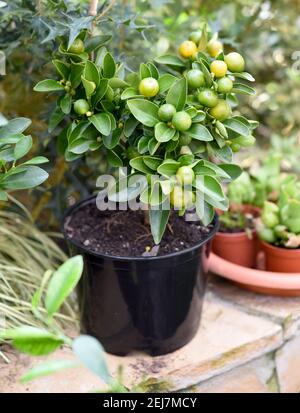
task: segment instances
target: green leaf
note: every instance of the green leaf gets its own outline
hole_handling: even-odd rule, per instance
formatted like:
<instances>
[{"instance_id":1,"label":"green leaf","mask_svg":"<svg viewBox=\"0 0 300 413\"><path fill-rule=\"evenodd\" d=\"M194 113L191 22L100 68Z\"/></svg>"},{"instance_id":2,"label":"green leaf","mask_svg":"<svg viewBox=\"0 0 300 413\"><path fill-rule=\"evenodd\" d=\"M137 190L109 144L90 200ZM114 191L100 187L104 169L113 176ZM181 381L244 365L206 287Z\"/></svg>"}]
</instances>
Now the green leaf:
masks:
<instances>
[{"instance_id":1,"label":"green leaf","mask_svg":"<svg viewBox=\"0 0 300 413\"><path fill-rule=\"evenodd\" d=\"M35 157L23 163L22 165L34 165L43 164L49 162L49 161L46 157L42 156L39 156Z\"/></svg>"},{"instance_id":2,"label":"green leaf","mask_svg":"<svg viewBox=\"0 0 300 413\"><path fill-rule=\"evenodd\" d=\"M242 136L247 136L250 134L250 130L249 129L245 124L238 120L234 118L230 118L223 121L223 123L226 128Z\"/></svg>"},{"instance_id":3,"label":"green leaf","mask_svg":"<svg viewBox=\"0 0 300 413\"><path fill-rule=\"evenodd\" d=\"M146 153L148 151L149 137L143 136L139 138L138 143L138 148L137 148L139 153L142 154Z\"/></svg>"},{"instance_id":4,"label":"green leaf","mask_svg":"<svg viewBox=\"0 0 300 413\"><path fill-rule=\"evenodd\" d=\"M221 201L217 200L206 195L205 194L204 198L206 202L207 203L213 207L218 209L222 211L227 211L229 207L229 200L227 199L225 199Z\"/></svg>"},{"instance_id":5,"label":"green leaf","mask_svg":"<svg viewBox=\"0 0 300 413\"><path fill-rule=\"evenodd\" d=\"M67 94L61 99L60 103L60 107L63 113L65 114L69 114L71 110L72 104L72 99L70 95Z\"/></svg>"},{"instance_id":6,"label":"green leaf","mask_svg":"<svg viewBox=\"0 0 300 413\"><path fill-rule=\"evenodd\" d=\"M162 209L153 209L149 208L149 214L151 231L155 244L159 244L160 243L163 236L169 219L170 211L169 209L164 210Z\"/></svg>"},{"instance_id":7,"label":"green leaf","mask_svg":"<svg viewBox=\"0 0 300 413\"><path fill-rule=\"evenodd\" d=\"M95 92L96 88L96 83L92 81L90 81L86 79L82 76L81 75L81 79L86 93L87 98L90 98L93 93Z\"/></svg>"},{"instance_id":8,"label":"green leaf","mask_svg":"<svg viewBox=\"0 0 300 413\"><path fill-rule=\"evenodd\" d=\"M72 63L71 66L70 79L69 79L72 85L72 87L76 89L80 84L81 82L81 77L84 69L84 65L81 63Z\"/></svg>"},{"instance_id":9,"label":"green leaf","mask_svg":"<svg viewBox=\"0 0 300 413\"><path fill-rule=\"evenodd\" d=\"M123 162L122 160L116 152L112 150L107 149L107 159L110 165L114 167L119 167L123 166Z\"/></svg>"},{"instance_id":10,"label":"green leaf","mask_svg":"<svg viewBox=\"0 0 300 413\"><path fill-rule=\"evenodd\" d=\"M199 111L198 109L197 114L194 118L193 116L192 122L195 123L202 122L206 117L206 113L204 111L200 110Z\"/></svg>"},{"instance_id":11,"label":"green leaf","mask_svg":"<svg viewBox=\"0 0 300 413\"><path fill-rule=\"evenodd\" d=\"M165 55L154 58L155 62L160 64L169 66L173 67L177 69L185 68L186 66L184 62L180 59L177 57L173 55Z\"/></svg>"},{"instance_id":12,"label":"green leaf","mask_svg":"<svg viewBox=\"0 0 300 413\"><path fill-rule=\"evenodd\" d=\"M107 53L104 58L103 61L103 77L108 79L114 77L116 70L116 65L113 56L109 53Z\"/></svg>"},{"instance_id":13,"label":"green leaf","mask_svg":"<svg viewBox=\"0 0 300 413\"><path fill-rule=\"evenodd\" d=\"M194 123L186 133L189 136L194 139L202 141L212 141L213 139L213 137L209 131L206 127L200 124L196 123Z\"/></svg>"},{"instance_id":14,"label":"green leaf","mask_svg":"<svg viewBox=\"0 0 300 413\"><path fill-rule=\"evenodd\" d=\"M158 80L159 85L159 89L160 93L163 93L170 89L171 86L176 82L177 78L174 76L170 74L165 74L161 76L160 76Z\"/></svg>"},{"instance_id":15,"label":"green leaf","mask_svg":"<svg viewBox=\"0 0 300 413\"><path fill-rule=\"evenodd\" d=\"M112 149L118 145L122 135L122 129L116 129L107 136L103 136L103 142L105 147L109 149Z\"/></svg>"},{"instance_id":16,"label":"green leaf","mask_svg":"<svg viewBox=\"0 0 300 413\"><path fill-rule=\"evenodd\" d=\"M199 218L205 226L209 225L212 221L214 217L214 209L211 205L207 203L201 195L197 193L196 196L196 212Z\"/></svg>"},{"instance_id":17,"label":"green leaf","mask_svg":"<svg viewBox=\"0 0 300 413\"><path fill-rule=\"evenodd\" d=\"M17 134L21 133L29 127L31 123L31 120L27 118L21 117L17 118L16 118L9 121L4 125L0 127L0 133L2 137L9 134Z\"/></svg>"},{"instance_id":18,"label":"green leaf","mask_svg":"<svg viewBox=\"0 0 300 413\"><path fill-rule=\"evenodd\" d=\"M82 256L78 255L69 259L56 270L50 280L48 286L45 299L45 306L47 313L51 316L59 310L61 306L74 289L79 281L83 271L83 260Z\"/></svg>"},{"instance_id":19,"label":"green leaf","mask_svg":"<svg viewBox=\"0 0 300 413\"><path fill-rule=\"evenodd\" d=\"M228 71L228 73L236 78L240 78L248 81L253 82L255 81L255 79L250 73L244 72L235 73Z\"/></svg>"},{"instance_id":20,"label":"green leaf","mask_svg":"<svg viewBox=\"0 0 300 413\"><path fill-rule=\"evenodd\" d=\"M99 113L95 115L94 115L89 118L90 121L100 133L106 136L107 136L110 134L111 130L111 123L110 116L106 113Z\"/></svg>"},{"instance_id":21,"label":"green leaf","mask_svg":"<svg viewBox=\"0 0 300 413\"><path fill-rule=\"evenodd\" d=\"M158 142L167 142L171 140L174 136L176 134L176 130L173 128L171 128L166 124L162 122L160 122L155 125L155 137Z\"/></svg>"},{"instance_id":22,"label":"green leaf","mask_svg":"<svg viewBox=\"0 0 300 413\"><path fill-rule=\"evenodd\" d=\"M158 149L161 144L162 143L158 142L154 137L150 139L148 143L148 150L150 154L150 155L154 155Z\"/></svg>"},{"instance_id":23,"label":"green leaf","mask_svg":"<svg viewBox=\"0 0 300 413\"><path fill-rule=\"evenodd\" d=\"M91 371L99 377L106 383L110 383L111 377L108 371L107 365L105 359L105 354L104 350L102 346L96 338L86 335L81 335L74 340L72 346L74 352L84 365Z\"/></svg>"},{"instance_id":24,"label":"green leaf","mask_svg":"<svg viewBox=\"0 0 300 413\"><path fill-rule=\"evenodd\" d=\"M150 76L158 80L159 78L159 72L157 68L152 62L148 62L147 65L147 66L150 71Z\"/></svg>"},{"instance_id":25,"label":"green leaf","mask_svg":"<svg viewBox=\"0 0 300 413\"><path fill-rule=\"evenodd\" d=\"M67 65L65 62L55 59L53 60L52 61L53 65L55 66L62 79L67 80L69 76L70 70L70 65Z\"/></svg>"},{"instance_id":26,"label":"green leaf","mask_svg":"<svg viewBox=\"0 0 300 413\"><path fill-rule=\"evenodd\" d=\"M137 157L133 159L130 160L130 165L133 169L137 170L146 174L153 174L153 170L146 165L143 160L143 159L142 155L141 157Z\"/></svg>"},{"instance_id":27,"label":"green leaf","mask_svg":"<svg viewBox=\"0 0 300 413\"><path fill-rule=\"evenodd\" d=\"M201 70L203 73L205 78L205 82L208 87L211 87L213 81L212 80L212 76L206 65L204 60L202 59L200 59L200 66Z\"/></svg>"},{"instance_id":28,"label":"green leaf","mask_svg":"<svg viewBox=\"0 0 300 413\"><path fill-rule=\"evenodd\" d=\"M96 84L96 88L99 85L100 79L98 68L96 66L93 62L88 60L87 62L86 60L85 67L83 73L83 77L87 80Z\"/></svg>"},{"instance_id":29,"label":"green leaf","mask_svg":"<svg viewBox=\"0 0 300 413\"><path fill-rule=\"evenodd\" d=\"M242 169L237 165L231 164L221 164L217 166L225 171L224 172L230 176L231 180L237 179L241 174L242 173Z\"/></svg>"},{"instance_id":30,"label":"green leaf","mask_svg":"<svg viewBox=\"0 0 300 413\"><path fill-rule=\"evenodd\" d=\"M49 134L50 132L51 134L54 130L64 118L65 116L65 114L61 111L60 107L56 107L50 116L48 127Z\"/></svg>"},{"instance_id":31,"label":"green leaf","mask_svg":"<svg viewBox=\"0 0 300 413\"><path fill-rule=\"evenodd\" d=\"M252 88L249 86L242 84L238 83L234 83L234 85L231 91L231 93L236 93L250 95L255 95L256 93L256 91Z\"/></svg>"},{"instance_id":32,"label":"green leaf","mask_svg":"<svg viewBox=\"0 0 300 413\"><path fill-rule=\"evenodd\" d=\"M214 177L210 176L197 176L195 182L193 184L197 189L198 190L214 199L221 201L225 199L225 197L221 184Z\"/></svg>"},{"instance_id":33,"label":"green leaf","mask_svg":"<svg viewBox=\"0 0 300 413\"><path fill-rule=\"evenodd\" d=\"M32 355L46 355L54 351L65 342L59 337L51 333L46 330L30 326L22 326L14 329L3 331L5 332L0 333L0 339L12 340L12 345L18 350L25 353Z\"/></svg>"},{"instance_id":34,"label":"green leaf","mask_svg":"<svg viewBox=\"0 0 300 413\"><path fill-rule=\"evenodd\" d=\"M108 79L101 79L97 88L94 95L92 97L92 102L95 107L102 98L103 98L107 91L108 87Z\"/></svg>"},{"instance_id":35,"label":"green leaf","mask_svg":"<svg viewBox=\"0 0 300 413\"><path fill-rule=\"evenodd\" d=\"M139 73L140 79L142 79L146 78L151 77L151 72L149 68L148 68L146 64L142 63L140 64Z\"/></svg>"},{"instance_id":36,"label":"green leaf","mask_svg":"<svg viewBox=\"0 0 300 413\"><path fill-rule=\"evenodd\" d=\"M156 171L158 167L162 162L162 160L161 158L147 155L148 156L143 156L143 161L145 164L147 166L153 170Z\"/></svg>"},{"instance_id":37,"label":"green leaf","mask_svg":"<svg viewBox=\"0 0 300 413\"><path fill-rule=\"evenodd\" d=\"M121 95L121 100L126 100L131 98L135 98L141 96L138 92L136 88L132 87L129 87L125 89Z\"/></svg>"},{"instance_id":38,"label":"green leaf","mask_svg":"<svg viewBox=\"0 0 300 413\"><path fill-rule=\"evenodd\" d=\"M22 167L23 169L18 172L18 166L15 170L15 173L10 175L5 176L2 182L4 189L9 190L14 190L29 189L37 186L44 182L49 176L47 172L40 168L36 166L32 166L28 165L30 166Z\"/></svg>"},{"instance_id":39,"label":"green leaf","mask_svg":"<svg viewBox=\"0 0 300 413\"><path fill-rule=\"evenodd\" d=\"M80 138L75 140L69 145L68 146L67 150L75 154L80 155L88 151L90 147L90 144L94 142L92 140L88 140L83 138Z\"/></svg>"},{"instance_id":40,"label":"green leaf","mask_svg":"<svg viewBox=\"0 0 300 413\"><path fill-rule=\"evenodd\" d=\"M153 102L142 99L132 99L127 102L129 109L135 118L141 122L143 124L149 127L154 127L159 121L158 115L158 111L159 107L155 104Z\"/></svg>"},{"instance_id":41,"label":"green leaf","mask_svg":"<svg viewBox=\"0 0 300 413\"><path fill-rule=\"evenodd\" d=\"M121 79L116 77L112 77L114 78L109 79L109 84L113 89L122 88L126 88L130 85L128 83Z\"/></svg>"},{"instance_id":42,"label":"green leaf","mask_svg":"<svg viewBox=\"0 0 300 413\"><path fill-rule=\"evenodd\" d=\"M32 138L29 134L29 136L23 136L16 144L14 150L14 154L15 160L17 160L21 158L27 154L30 150L32 146Z\"/></svg>"},{"instance_id":43,"label":"green leaf","mask_svg":"<svg viewBox=\"0 0 300 413\"><path fill-rule=\"evenodd\" d=\"M72 368L78 366L78 362L76 362L68 360L56 360L52 361L49 361L34 367L20 377L22 378L20 379L21 383L26 383L36 379L50 375L65 369Z\"/></svg>"},{"instance_id":44,"label":"green leaf","mask_svg":"<svg viewBox=\"0 0 300 413\"><path fill-rule=\"evenodd\" d=\"M133 116L131 116L125 121L124 130L124 134L127 138L131 136L139 123Z\"/></svg>"},{"instance_id":45,"label":"green leaf","mask_svg":"<svg viewBox=\"0 0 300 413\"><path fill-rule=\"evenodd\" d=\"M183 78L178 80L172 85L166 97L166 102L175 106L176 110L179 111L183 109L185 105L187 97L187 82L185 78Z\"/></svg>"},{"instance_id":46,"label":"green leaf","mask_svg":"<svg viewBox=\"0 0 300 413\"><path fill-rule=\"evenodd\" d=\"M102 46L110 40L111 40L112 36L108 35L96 35L98 36L94 36L88 37L85 41L85 51L88 53L90 53L95 50Z\"/></svg>"},{"instance_id":47,"label":"green leaf","mask_svg":"<svg viewBox=\"0 0 300 413\"><path fill-rule=\"evenodd\" d=\"M46 80L41 81L36 84L33 90L37 92L42 92L59 91L64 90L64 86L59 83L58 81L50 79L46 79Z\"/></svg>"},{"instance_id":48,"label":"green leaf","mask_svg":"<svg viewBox=\"0 0 300 413\"><path fill-rule=\"evenodd\" d=\"M161 175L166 177L170 177L175 175L178 169L181 165L180 162L170 159L171 160L166 160L157 168L157 172Z\"/></svg>"}]
</instances>

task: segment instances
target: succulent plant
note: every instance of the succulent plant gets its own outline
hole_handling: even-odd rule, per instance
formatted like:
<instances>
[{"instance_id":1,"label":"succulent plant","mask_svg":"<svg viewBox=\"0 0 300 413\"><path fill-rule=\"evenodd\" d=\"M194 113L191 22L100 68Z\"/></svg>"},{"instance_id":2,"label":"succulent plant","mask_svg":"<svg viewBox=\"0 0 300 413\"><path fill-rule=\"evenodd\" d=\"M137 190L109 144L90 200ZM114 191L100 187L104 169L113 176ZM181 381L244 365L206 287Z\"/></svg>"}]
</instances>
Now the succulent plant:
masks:
<instances>
[{"instance_id":1,"label":"succulent plant","mask_svg":"<svg viewBox=\"0 0 300 413\"><path fill-rule=\"evenodd\" d=\"M279 197L277 203L265 201L261 217L261 221L258 224L258 232L262 240L272 244L289 248L300 248L300 182L295 175L288 175L285 179L280 189Z\"/></svg>"}]
</instances>

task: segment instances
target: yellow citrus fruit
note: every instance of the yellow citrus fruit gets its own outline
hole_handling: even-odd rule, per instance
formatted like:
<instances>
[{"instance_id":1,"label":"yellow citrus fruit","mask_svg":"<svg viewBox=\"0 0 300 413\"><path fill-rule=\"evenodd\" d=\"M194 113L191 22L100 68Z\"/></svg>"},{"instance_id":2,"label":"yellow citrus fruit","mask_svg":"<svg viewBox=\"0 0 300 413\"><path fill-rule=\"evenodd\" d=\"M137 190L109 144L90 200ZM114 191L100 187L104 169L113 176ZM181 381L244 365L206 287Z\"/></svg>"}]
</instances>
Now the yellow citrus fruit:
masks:
<instances>
[{"instance_id":1,"label":"yellow citrus fruit","mask_svg":"<svg viewBox=\"0 0 300 413\"><path fill-rule=\"evenodd\" d=\"M208 42L207 47L207 51L211 57L215 57L219 55L223 50L223 46L221 42L217 40L212 40Z\"/></svg>"},{"instance_id":2,"label":"yellow citrus fruit","mask_svg":"<svg viewBox=\"0 0 300 413\"><path fill-rule=\"evenodd\" d=\"M245 68L245 62L243 56L236 52L232 52L227 55L224 58L229 70L232 72L243 72Z\"/></svg>"},{"instance_id":3,"label":"yellow citrus fruit","mask_svg":"<svg viewBox=\"0 0 300 413\"><path fill-rule=\"evenodd\" d=\"M180 45L179 49L179 53L182 57L186 58L190 58L194 56L195 55L197 51L197 47L195 43L194 42L190 40L186 40Z\"/></svg>"},{"instance_id":4,"label":"yellow citrus fruit","mask_svg":"<svg viewBox=\"0 0 300 413\"><path fill-rule=\"evenodd\" d=\"M228 68L226 63L224 61L220 60L216 60L212 62L210 66L211 72L216 76L214 77L220 78L225 76Z\"/></svg>"},{"instance_id":5,"label":"yellow citrus fruit","mask_svg":"<svg viewBox=\"0 0 300 413\"><path fill-rule=\"evenodd\" d=\"M211 116L220 121L223 121L228 118L231 114L231 108L230 106L225 100L219 99L217 104L215 107L211 108L209 112Z\"/></svg>"}]
</instances>

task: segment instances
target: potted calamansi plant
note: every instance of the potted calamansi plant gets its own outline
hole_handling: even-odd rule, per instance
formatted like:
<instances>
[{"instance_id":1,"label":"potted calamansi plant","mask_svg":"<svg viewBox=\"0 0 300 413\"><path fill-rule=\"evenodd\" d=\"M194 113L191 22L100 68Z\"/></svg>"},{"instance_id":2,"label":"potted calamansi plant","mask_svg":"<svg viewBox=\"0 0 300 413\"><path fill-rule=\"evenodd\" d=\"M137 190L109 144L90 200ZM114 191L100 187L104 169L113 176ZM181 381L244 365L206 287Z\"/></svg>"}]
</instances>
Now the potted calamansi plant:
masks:
<instances>
[{"instance_id":1,"label":"potted calamansi plant","mask_svg":"<svg viewBox=\"0 0 300 413\"><path fill-rule=\"evenodd\" d=\"M262 242L262 248L265 254L266 262L266 269L270 271L283 272L300 273L300 183L296 176L290 175L285 178L281 186L278 200L276 203L268 201L265 202L261 217L261 221L258 224L258 232Z\"/></svg>"},{"instance_id":2,"label":"potted calamansi plant","mask_svg":"<svg viewBox=\"0 0 300 413\"><path fill-rule=\"evenodd\" d=\"M75 54L72 44L59 46L62 58L54 62L61 79L41 81L34 89L38 91L59 91L56 112L59 120L65 119L65 127L59 138L64 141L66 158L70 161L90 151L105 151L110 166L123 167L117 180L100 177L98 184L106 188L97 195L74 206L67 212L64 223L64 233L73 250L82 253L85 261L85 272L80 289L83 330L99 338L108 352L124 355L133 350L143 350L155 355L170 352L187 343L195 334L198 328L206 281L207 259L209 254L210 242L218 227L218 222L214 209L227 210L228 200L222 188L222 182L229 182L240 175L242 169L232 163L232 152L253 142L251 121L232 112L231 103L238 93L253 93L253 89L234 81L236 77L254 80L241 65L237 67L228 60L228 67L222 51L214 59L207 52L212 43L188 43L188 47L180 47L181 58L171 55L158 57L155 62L142 63L138 73L127 73L122 64L117 63L106 48L94 42L93 58L86 55L88 40L83 33L79 36L83 44L80 53Z\"/></svg>"},{"instance_id":3,"label":"potted calamansi plant","mask_svg":"<svg viewBox=\"0 0 300 413\"><path fill-rule=\"evenodd\" d=\"M244 171L236 180L229 184L227 194L229 201L229 208L220 215L220 228L213 241L212 249L218 255L227 260L246 267L255 267L256 263L256 258L258 250L257 237L255 227L255 220L260 214L260 209L255 205L256 197L255 187L249 174Z\"/></svg>"}]
</instances>

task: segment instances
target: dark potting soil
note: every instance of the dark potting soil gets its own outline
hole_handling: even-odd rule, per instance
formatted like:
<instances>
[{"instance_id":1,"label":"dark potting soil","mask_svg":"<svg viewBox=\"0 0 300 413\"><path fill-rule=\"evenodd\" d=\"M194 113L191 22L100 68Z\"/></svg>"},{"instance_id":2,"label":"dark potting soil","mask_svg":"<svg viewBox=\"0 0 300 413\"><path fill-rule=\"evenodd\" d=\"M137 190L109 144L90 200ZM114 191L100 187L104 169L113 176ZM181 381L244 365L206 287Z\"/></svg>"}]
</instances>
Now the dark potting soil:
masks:
<instances>
[{"instance_id":1,"label":"dark potting soil","mask_svg":"<svg viewBox=\"0 0 300 413\"><path fill-rule=\"evenodd\" d=\"M174 212L171 213L170 220L163 238L159 246L155 246L152 237L149 226L144 224L144 216L143 211L99 211L96 206L96 202L91 202L75 210L67 219L65 223L65 231L68 238L76 241L87 248L91 251L103 254L128 257L151 256L160 256L180 251L191 247L202 240L206 239L213 228L213 224L206 227L202 226L199 222L188 222Z\"/></svg>"},{"instance_id":2,"label":"dark potting soil","mask_svg":"<svg viewBox=\"0 0 300 413\"><path fill-rule=\"evenodd\" d=\"M227 228L221 223L220 225L219 232L224 233L240 233L245 232L245 229L241 228Z\"/></svg>"}]
</instances>

